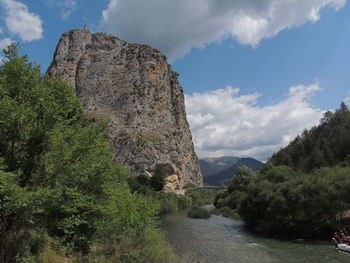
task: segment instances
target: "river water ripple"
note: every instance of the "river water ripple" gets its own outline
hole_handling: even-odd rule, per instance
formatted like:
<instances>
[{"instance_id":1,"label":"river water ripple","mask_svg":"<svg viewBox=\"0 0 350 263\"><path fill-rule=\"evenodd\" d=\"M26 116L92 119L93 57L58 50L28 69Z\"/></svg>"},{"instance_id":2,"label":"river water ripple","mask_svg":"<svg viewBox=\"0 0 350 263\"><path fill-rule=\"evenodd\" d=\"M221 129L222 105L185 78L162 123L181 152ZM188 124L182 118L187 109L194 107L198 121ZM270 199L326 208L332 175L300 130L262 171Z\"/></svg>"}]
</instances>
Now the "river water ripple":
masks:
<instances>
[{"instance_id":1,"label":"river water ripple","mask_svg":"<svg viewBox=\"0 0 350 263\"><path fill-rule=\"evenodd\" d=\"M167 239L180 257L192 259L191 262L206 263L301 263L350 263L350 254L345 254L337 252L334 247L328 244L316 243L307 243L301 240L297 241L283 241L258 237L252 235L246 232L243 227L243 223L240 221L215 215L208 219L190 219L183 213L173 213L162 217L161 228L167 232Z\"/></svg>"}]
</instances>

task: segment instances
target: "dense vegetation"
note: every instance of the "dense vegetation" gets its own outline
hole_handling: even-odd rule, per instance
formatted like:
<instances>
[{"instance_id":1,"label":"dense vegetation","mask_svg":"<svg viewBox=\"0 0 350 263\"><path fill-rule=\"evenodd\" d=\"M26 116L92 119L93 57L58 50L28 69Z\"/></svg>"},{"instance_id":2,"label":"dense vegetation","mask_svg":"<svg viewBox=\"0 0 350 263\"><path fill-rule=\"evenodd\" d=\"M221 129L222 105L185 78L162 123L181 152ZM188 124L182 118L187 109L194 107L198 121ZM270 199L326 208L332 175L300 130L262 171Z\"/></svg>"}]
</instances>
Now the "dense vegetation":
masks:
<instances>
[{"instance_id":1,"label":"dense vegetation","mask_svg":"<svg viewBox=\"0 0 350 263\"><path fill-rule=\"evenodd\" d=\"M350 145L350 112L344 101L336 112L326 112L321 120L319 125L303 132L301 136L297 136L288 146L273 155L269 161L270 164L275 165L285 165L297 170L305 172L310 172L315 169L322 167L331 167L341 163L342 162L349 163Z\"/></svg>"},{"instance_id":2,"label":"dense vegetation","mask_svg":"<svg viewBox=\"0 0 350 263\"><path fill-rule=\"evenodd\" d=\"M342 213L350 208L350 168L346 167L325 168L321 168L310 174L305 174L297 172L286 166L272 166L268 165L258 173L252 172L238 177L234 177L227 191L222 192L218 195L214 204L217 208L226 207L233 209L238 209L238 213L245 222L247 228L259 233L283 237L317 237L328 236L333 230L341 227L340 220Z\"/></svg>"},{"instance_id":3,"label":"dense vegetation","mask_svg":"<svg viewBox=\"0 0 350 263\"><path fill-rule=\"evenodd\" d=\"M350 113L346 105L342 103L341 108L333 113L326 112L319 126L315 127L299 136L285 148L274 154L268 163L258 173L245 168L240 169L233 178L227 190L223 191L217 195L214 204L218 208L228 207L237 211L245 223L246 227L260 233L278 236L299 237L316 237L327 236L334 230L342 227L344 214L350 209L350 169L349 165L350 143Z\"/></svg>"},{"instance_id":4,"label":"dense vegetation","mask_svg":"<svg viewBox=\"0 0 350 263\"><path fill-rule=\"evenodd\" d=\"M185 195L179 195L172 193L160 192L159 190L164 188L162 187L160 188L158 184L151 183L155 181L159 181L160 179L152 180L153 177L164 177L164 173L156 171L154 175L150 178L146 175L139 175L136 177L129 177L129 184L130 188L133 192L148 196L158 201L160 205L159 214L161 215L174 212L178 212L184 210L194 207L198 207L207 204L212 204L214 200L216 194L214 191L206 190L193 193L189 196ZM184 187L189 188L196 187L192 183Z\"/></svg>"},{"instance_id":5,"label":"dense vegetation","mask_svg":"<svg viewBox=\"0 0 350 263\"><path fill-rule=\"evenodd\" d=\"M0 68L0 262L114 262L175 262L175 257L161 234L155 227L156 216L159 212L159 204L153 198L130 191L128 183L130 176L128 171L122 166L113 163L105 126L91 122L86 117L72 87L57 79L51 79L41 74L38 66L28 62L26 56L18 57L18 46L12 45L5 51L6 59Z\"/></svg>"},{"instance_id":6,"label":"dense vegetation","mask_svg":"<svg viewBox=\"0 0 350 263\"><path fill-rule=\"evenodd\" d=\"M207 209L198 207L194 207L196 208L192 208L188 211L187 216L191 218L200 219L206 219L210 217L211 215L211 214Z\"/></svg>"}]
</instances>

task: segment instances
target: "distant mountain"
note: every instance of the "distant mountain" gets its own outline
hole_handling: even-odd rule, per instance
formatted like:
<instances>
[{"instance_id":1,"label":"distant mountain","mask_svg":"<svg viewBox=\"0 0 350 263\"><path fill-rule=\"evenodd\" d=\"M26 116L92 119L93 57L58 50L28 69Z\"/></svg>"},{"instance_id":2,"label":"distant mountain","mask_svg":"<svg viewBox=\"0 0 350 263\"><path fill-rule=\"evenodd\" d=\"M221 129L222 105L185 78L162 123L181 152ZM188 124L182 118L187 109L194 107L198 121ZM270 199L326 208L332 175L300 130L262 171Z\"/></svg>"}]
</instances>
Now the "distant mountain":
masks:
<instances>
[{"instance_id":1,"label":"distant mountain","mask_svg":"<svg viewBox=\"0 0 350 263\"><path fill-rule=\"evenodd\" d=\"M200 159L200 165L201 171L203 175L204 185L213 185L228 184L234 175L237 169L242 166L246 166L250 168L255 171L260 169L265 164L253 158L225 157L220 157L218 158L206 158Z\"/></svg>"},{"instance_id":2,"label":"distant mountain","mask_svg":"<svg viewBox=\"0 0 350 263\"><path fill-rule=\"evenodd\" d=\"M199 160L200 164L201 171L203 175L203 177L218 173L222 171L235 164L240 158L238 157L222 157L218 158L204 158Z\"/></svg>"}]
</instances>

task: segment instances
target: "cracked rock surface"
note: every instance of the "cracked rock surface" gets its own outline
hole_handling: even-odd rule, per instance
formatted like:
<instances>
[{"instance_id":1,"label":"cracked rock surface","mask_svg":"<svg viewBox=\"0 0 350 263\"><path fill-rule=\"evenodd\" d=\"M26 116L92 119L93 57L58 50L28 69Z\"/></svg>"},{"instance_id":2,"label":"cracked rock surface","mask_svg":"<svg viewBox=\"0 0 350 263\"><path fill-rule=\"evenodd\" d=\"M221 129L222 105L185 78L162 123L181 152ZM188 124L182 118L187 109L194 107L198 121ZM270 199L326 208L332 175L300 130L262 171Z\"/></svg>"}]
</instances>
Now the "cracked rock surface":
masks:
<instances>
[{"instance_id":1,"label":"cracked rock surface","mask_svg":"<svg viewBox=\"0 0 350 263\"><path fill-rule=\"evenodd\" d=\"M146 45L131 44L112 36L100 33L93 34L86 30L72 30L63 34L56 48L53 60L47 71L48 75L65 79L74 87L78 96L81 100L88 115L97 121L105 119L110 120L108 125L111 145L114 152L115 160L129 167L133 172L142 173L146 171L150 174L159 166L164 166L169 173L168 188L180 189L190 182L201 186L203 181L199 166L199 162L195 152L189 127L186 117L183 91L178 82L178 74L172 71L164 56L157 50Z\"/></svg>"}]
</instances>

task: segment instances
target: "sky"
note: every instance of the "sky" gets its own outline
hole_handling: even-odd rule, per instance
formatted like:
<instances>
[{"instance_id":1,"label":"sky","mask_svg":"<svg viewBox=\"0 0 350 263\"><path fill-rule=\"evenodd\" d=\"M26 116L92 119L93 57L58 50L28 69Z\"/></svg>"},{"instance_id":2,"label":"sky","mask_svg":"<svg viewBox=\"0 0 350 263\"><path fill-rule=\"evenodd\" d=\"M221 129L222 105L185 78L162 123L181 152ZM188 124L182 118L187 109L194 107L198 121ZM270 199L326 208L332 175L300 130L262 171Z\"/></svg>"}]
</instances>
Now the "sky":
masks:
<instances>
[{"instance_id":1,"label":"sky","mask_svg":"<svg viewBox=\"0 0 350 263\"><path fill-rule=\"evenodd\" d=\"M85 22L91 32L104 32L113 34L127 41L151 45L165 54L174 71L180 73L180 81L185 93L186 109L196 151L199 157L212 157L227 156L252 157L264 161L305 129L317 125L324 111L337 109L342 101L350 103L350 3L345 0L124 0L0 0L0 50L12 42L20 43L22 54L27 54L30 60L40 65L43 74L51 62L56 45L62 33L74 29L82 29ZM0 61L4 58L0 52Z\"/></svg>"}]
</instances>

